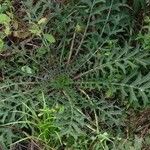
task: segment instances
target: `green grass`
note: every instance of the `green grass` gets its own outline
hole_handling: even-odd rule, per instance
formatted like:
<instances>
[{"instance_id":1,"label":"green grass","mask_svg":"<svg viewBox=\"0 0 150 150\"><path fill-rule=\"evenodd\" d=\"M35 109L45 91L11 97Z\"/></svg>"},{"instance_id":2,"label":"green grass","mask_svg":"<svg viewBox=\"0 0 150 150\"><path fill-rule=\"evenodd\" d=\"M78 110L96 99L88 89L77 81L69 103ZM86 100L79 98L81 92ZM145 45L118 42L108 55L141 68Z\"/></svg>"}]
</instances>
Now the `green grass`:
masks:
<instances>
[{"instance_id":1,"label":"green grass","mask_svg":"<svg viewBox=\"0 0 150 150\"><path fill-rule=\"evenodd\" d=\"M45 150L54 149L89 150L87 149L98 150L141 150L150 146L148 129L150 125L148 112L150 104L150 62L150 42L149 38L150 26L150 20L148 16L148 3L142 0L134 1L131 4L124 0L83 0L58 2L51 0L44 0L34 1L30 0L14 1L4 0L0 2L0 109L0 145L4 150L10 149L12 150L23 149L23 145L29 149L41 149ZM144 121L139 117L144 113Z\"/></svg>"}]
</instances>

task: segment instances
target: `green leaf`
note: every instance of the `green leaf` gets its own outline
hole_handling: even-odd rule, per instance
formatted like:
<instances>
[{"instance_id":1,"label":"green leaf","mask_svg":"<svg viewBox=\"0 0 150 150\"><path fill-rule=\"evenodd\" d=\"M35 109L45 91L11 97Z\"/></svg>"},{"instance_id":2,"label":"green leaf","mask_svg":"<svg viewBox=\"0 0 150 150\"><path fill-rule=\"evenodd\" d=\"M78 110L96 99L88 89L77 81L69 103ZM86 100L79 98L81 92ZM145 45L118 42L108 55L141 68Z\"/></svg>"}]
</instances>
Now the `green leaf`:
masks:
<instances>
[{"instance_id":1,"label":"green leaf","mask_svg":"<svg viewBox=\"0 0 150 150\"><path fill-rule=\"evenodd\" d=\"M35 35L40 36L41 36L42 31L38 25L36 24L32 24L29 29L30 32Z\"/></svg>"},{"instance_id":2,"label":"green leaf","mask_svg":"<svg viewBox=\"0 0 150 150\"><path fill-rule=\"evenodd\" d=\"M37 53L38 55L36 56L40 56L46 54L47 50L48 49L46 49L42 47L37 49Z\"/></svg>"},{"instance_id":3,"label":"green leaf","mask_svg":"<svg viewBox=\"0 0 150 150\"><path fill-rule=\"evenodd\" d=\"M0 14L0 24L3 24L8 25L9 24L11 20L10 17L5 14Z\"/></svg>"},{"instance_id":4,"label":"green leaf","mask_svg":"<svg viewBox=\"0 0 150 150\"><path fill-rule=\"evenodd\" d=\"M23 66L21 69L24 73L31 74L33 73L32 69L28 66Z\"/></svg>"},{"instance_id":5,"label":"green leaf","mask_svg":"<svg viewBox=\"0 0 150 150\"><path fill-rule=\"evenodd\" d=\"M7 25L6 24L5 29L4 31L6 35L10 35L11 33L9 25Z\"/></svg>"},{"instance_id":6,"label":"green leaf","mask_svg":"<svg viewBox=\"0 0 150 150\"><path fill-rule=\"evenodd\" d=\"M56 41L53 35L51 34L44 34L44 38L51 44L51 43L55 43Z\"/></svg>"},{"instance_id":7,"label":"green leaf","mask_svg":"<svg viewBox=\"0 0 150 150\"><path fill-rule=\"evenodd\" d=\"M2 39L0 39L0 52L1 52L4 46L4 43Z\"/></svg>"}]
</instances>

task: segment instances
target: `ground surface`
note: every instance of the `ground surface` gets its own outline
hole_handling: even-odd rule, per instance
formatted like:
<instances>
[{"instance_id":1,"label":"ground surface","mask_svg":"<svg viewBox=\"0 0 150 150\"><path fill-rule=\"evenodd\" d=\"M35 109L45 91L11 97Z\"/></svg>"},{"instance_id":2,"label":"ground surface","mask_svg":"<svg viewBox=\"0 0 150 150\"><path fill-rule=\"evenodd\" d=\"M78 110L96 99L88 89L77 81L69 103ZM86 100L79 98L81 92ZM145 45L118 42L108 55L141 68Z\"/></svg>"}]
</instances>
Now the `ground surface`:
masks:
<instances>
[{"instance_id":1,"label":"ground surface","mask_svg":"<svg viewBox=\"0 0 150 150\"><path fill-rule=\"evenodd\" d=\"M144 0L69 0L0 0L0 149L5 150L48 150L52 149L67 150L145 150L150 150L150 54L150 9L149 3Z\"/></svg>"}]
</instances>

